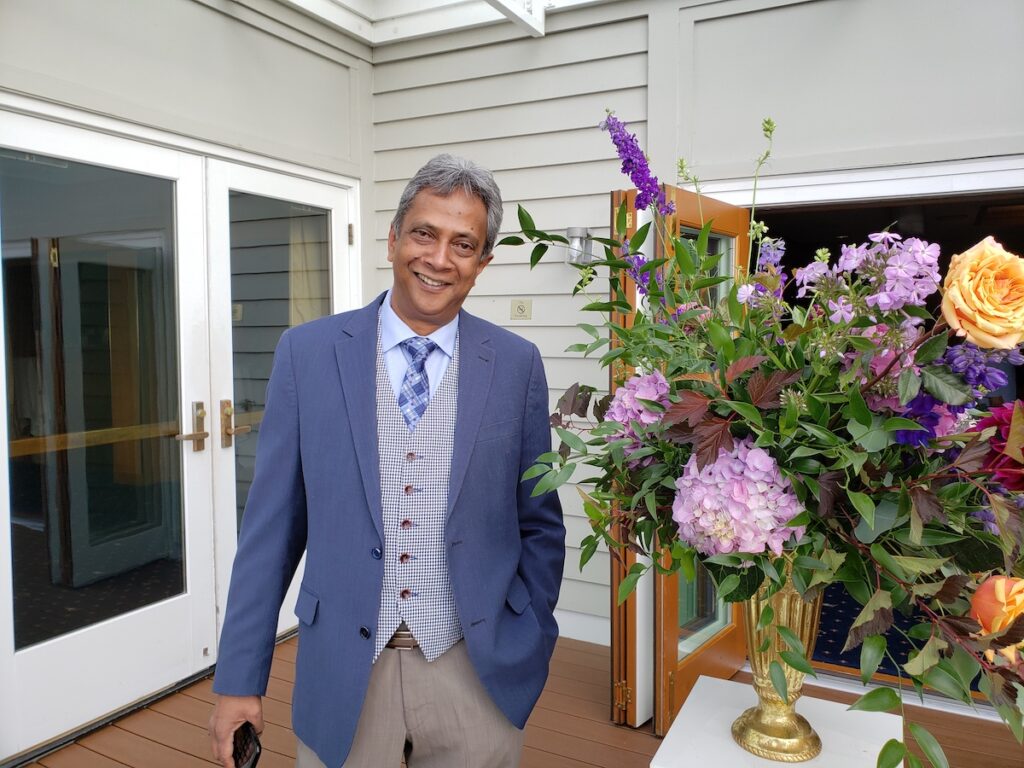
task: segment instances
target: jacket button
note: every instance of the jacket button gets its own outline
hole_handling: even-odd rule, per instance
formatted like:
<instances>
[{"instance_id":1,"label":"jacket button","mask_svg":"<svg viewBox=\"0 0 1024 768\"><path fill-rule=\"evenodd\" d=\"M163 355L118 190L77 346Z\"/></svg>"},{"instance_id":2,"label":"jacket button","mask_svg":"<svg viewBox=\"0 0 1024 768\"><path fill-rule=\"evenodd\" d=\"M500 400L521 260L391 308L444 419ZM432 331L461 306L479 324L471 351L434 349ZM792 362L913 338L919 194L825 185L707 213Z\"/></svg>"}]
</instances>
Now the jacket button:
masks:
<instances>
[{"instance_id":1,"label":"jacket button","mask_svg":"<svg viewBox=\"0 0 1024 768\"><path fill-rule=\"evenodd\" d=\"M371 635L369 628L365 626L361 626L359 630L361 637L365 639L369 639Z\"/></svg>"},{"instance_id":2,"label":"jacket button","mask_svg":"<svg viewBox=\"0 0 1024 768\"><path fill-rule=\"evenodd\" d=\"M378 547L373 547L370 552L373 559L380 560L382 557L382 549Z\"/></svg>"},{"instance_id":3,"label":"jacket button","mask_svg":"<svg viewBox=\"0 0 1024 768\"><path fill-rule=\"evenodd\" d=\"M403 490L405 495L411 495L414 491L414 486L410 484L408 484L404 486Z\"/></svg>"}]
</instances>

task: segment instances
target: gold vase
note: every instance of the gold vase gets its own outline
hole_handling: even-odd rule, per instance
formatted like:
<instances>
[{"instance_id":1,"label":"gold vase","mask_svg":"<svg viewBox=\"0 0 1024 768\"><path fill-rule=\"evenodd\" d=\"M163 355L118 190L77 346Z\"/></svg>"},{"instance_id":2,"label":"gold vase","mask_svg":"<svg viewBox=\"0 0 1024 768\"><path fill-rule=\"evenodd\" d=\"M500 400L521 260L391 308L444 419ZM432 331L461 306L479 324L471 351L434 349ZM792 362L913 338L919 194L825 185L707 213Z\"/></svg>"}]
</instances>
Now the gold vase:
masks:
<instances>
[{"instance_id":1,"label":"gold vase","mask_svg":"<svg viewBox=\"0 0 1024 768\"><path fill-rule=\"evenodd\" d=\"M788 567L786 585L770 597L765 596L767 583L752 597L744 603L745 632L749 659L753 674L753 684L759 700L758 705L745 711L732 725L732 737L744 749L760 757L779 762L799 762L812 759L821 752L821 740L806 719L795 711L795 702L801 696L804 674L790 667L780 657L778 652L789 649L771 625L758 632L757 625L764 606L769 604L775 612L773 624L787 627L802 641L810 657L817 635L823 595L820 590L814 602L806 602L792 586ZM778 661L785 674L789 701L785 702L778 695L771 681L769 668L772 661ZM759 651L766 639L771 639L766 650Z\"/></svg>"}]
</instances>

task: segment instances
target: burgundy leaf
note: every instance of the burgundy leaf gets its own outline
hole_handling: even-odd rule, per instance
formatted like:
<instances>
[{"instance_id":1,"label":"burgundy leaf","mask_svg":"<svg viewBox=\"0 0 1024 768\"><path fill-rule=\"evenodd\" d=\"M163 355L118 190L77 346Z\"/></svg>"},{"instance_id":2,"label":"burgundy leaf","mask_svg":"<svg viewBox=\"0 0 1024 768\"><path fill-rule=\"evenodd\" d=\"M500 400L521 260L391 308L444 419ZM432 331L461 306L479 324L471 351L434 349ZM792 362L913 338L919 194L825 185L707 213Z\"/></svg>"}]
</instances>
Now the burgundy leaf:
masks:
<instances>
[{"instance_id":1,"label":"burgundy leaf","mask_svg":"<svg viewBox=\"0 0 1024 768\"><path fill-rule=\"evenodd\" d=\"M874 615L868 620L858 626L851 628L842 652L844 653L859 646L866 637L877 634L883 634L892 626L894 617L892 608L884 607L877 609Z\"/></svg>"},{"instance_id":2,"label":"burgundy leaf","mask_svg":"<svg viewBox=\"0 0 1024 768\"><path fill-rule=\"evenodd\" d=\"M981 626L979 622L972 618L967 616L943 616L940 620L958 635L965 636L979 632L981 630Z\"/></svg>"},{"instance_id":3,"label":"burgundy leaf","mask_svg":"<svg viewBox=\"0 0 1024 768\"><path fill-rule=\"evenodd\" d=\"M756 356L749 356L741 358L730 364L726 371L725 376L727 384L731 384L737 378L748 371L755 368L767 359L765 356L758 355Z\"/></svg>"},{"instance_id":4,"label":"burgundy leaf","mask_svg":"<svg viewBox=\"0 0 1024 768\"><path fill-rule=\"evenodd\" d=\"M781 371L777 370L766 376L762 371L755 371L747 383L747 392L754 406L760 409L780 408L779 395L784 388L799 379L802 375L802 371Z\"/></svg>"},{"instance_id":5,"label":"burgundy leaf","mask_svg":"<svg viewBox=\"0 0 1024 768\"><path fill-rule=\"evenodd\" d=\"M703 418L707 411L711 401L706 395L690 390L684 390L679 393L680 401L669 406L662 420L665 425L673 425L685 420L690 426L695 427Z\"/></svg>"},{"instance_id":6,"label":"burgundy leaf","mask_svg":"<svg viewBox=\"0 0 1024 768\"><path fill-rule=\"evenodd\" d=\"M558 451L563 460L568 460L571 450L569 445L563 441L560 445Z\"/></svg>"},{"instance_id":7,"label":"burgundy leaf","mask_svg":"<svg viewBox=\"0 0 1024 768\"><path fill-rule=\"evenodd\" d=\"M1024 615L1020 615L1000 636L992 638L992 645L999 648L1015 646L1024 641Z\"/></svg>"},{"instance_id":8,"label":"burgundy leaf","mask_svg":"<svg viewBox=\"0 0 1024 768\"><path fill-rule=\"evenodd\" d=\"M840 489L839 482L844 476L844 472L832 470L823 473L816 477L819 487L819 492L818 515L823 519L827 519L834 516L835 502Z\"/></svg>"},{"instance_id":9,"label":"burgundy leaf","mask_svg":"<svg viewBox=\"0 0 1024 768\"><path fill-rule=\"evenodd\" d=\"M954 463L954 466L958 467L966 472L973 472L981 469L988 454L990 449L988 443L977 438L965 446Z\"/></svg>"},{"instance_id":10,"label":"burgundy leaf","mask_svg":"<svg viewBox=\"0 0 1024 768\"><path fill-rule=\"evenodd\" d=\"M550 426L555 427L559 427L563 425L562 417L560 413L556 412L552 413L549 419Z\"/></svg>"},{"instance_id":11,"label":"burgundy leaf","mask_svg":"<svg viewBox=\"0 0 1024 768\"><path fill-rule=\"evenodd\" d=\"M951 603L960 596L964 586L970 581L969 576L962 574L956 574L947 578L938 592L935 594L934 599L943 603Z\"/></svg>"},{"instance_id":12,"label":"burgundy leaf","mask_svg":"<svg viewBox=\"0 0 1024 768\"><path fill-rule=\"evenodd\" d=\"M936 521L943 523L947 522L947 518L941 502L934 492L921 486L915 486L910 489L910 495L913 506L920 517L923 524Z\"/></svg>"},{"instance_id":13,"label":"burgundy leaf","mask_svg":"<svg viewBox=\"0 0 1024 768\"><path fill-rule=\"evenodd\" d=\"M594 413L595 419L599 422L603 422L614 395L610 393L603 397L594 404Z\"/></svg>"},{"instance_id":14,"label":"burgundy leaf","mask_svg":"<svg viewBox=\"0 0 1024 768\"><path fill-rule=\"evenodd\" d=\"M730 452L733 448L733 440L730 430L730 420L714 417L694 426L694 433L697 437L696 449L697 465L698 470L716 461L721 451Z\"/></svg>"}]
</instances>

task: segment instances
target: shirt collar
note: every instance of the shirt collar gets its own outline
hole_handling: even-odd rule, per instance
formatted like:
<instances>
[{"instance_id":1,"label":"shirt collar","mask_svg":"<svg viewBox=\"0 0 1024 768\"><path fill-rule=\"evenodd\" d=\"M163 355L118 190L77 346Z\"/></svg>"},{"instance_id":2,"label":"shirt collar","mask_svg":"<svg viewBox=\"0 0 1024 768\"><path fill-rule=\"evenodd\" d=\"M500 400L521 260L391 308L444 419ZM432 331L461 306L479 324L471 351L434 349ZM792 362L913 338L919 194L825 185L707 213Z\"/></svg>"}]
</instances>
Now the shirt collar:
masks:
<instances>
[{"instance_id":1,"label":"shirt collar","mask_svg":"<svg viewBox=\"0 0 1024 768\"><path fill-rule=\"evenodd\" d=\"M389 289L385 296L380 309L380 342L381 352L386 353L403 341L418 335L407 326L394 311L391 304L391 290ZM454 319L427 336L431 340L450 358L453 358L459 318L458 313Z\"/></svg>"}]
</instances>

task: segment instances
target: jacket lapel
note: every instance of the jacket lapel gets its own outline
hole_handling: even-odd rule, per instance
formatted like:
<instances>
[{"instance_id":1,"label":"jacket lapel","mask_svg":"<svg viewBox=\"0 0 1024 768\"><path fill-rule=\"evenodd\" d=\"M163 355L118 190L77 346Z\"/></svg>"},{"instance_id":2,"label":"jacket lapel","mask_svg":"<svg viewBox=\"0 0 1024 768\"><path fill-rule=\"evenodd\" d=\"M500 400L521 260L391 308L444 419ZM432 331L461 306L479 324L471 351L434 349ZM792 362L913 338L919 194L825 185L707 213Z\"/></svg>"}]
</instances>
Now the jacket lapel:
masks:
<instances>
[{"instance_id":1,"label":"jacket lapel","mask_svg":"<svg viewBox=\"0 0 1024 768\"><path fill-rule=\"evenodd\" d=\"M459 321L460 355L458 394L458 410L456 422L449 484L447 518L451 514L460 493L479 429L482 416L486 409L492 379L495 350L490 344L483 325L477 318L462 310Z\"/></svg>"},{"instance_id":2,"label":"jacket lapel","mask_svg":"<svg viewBox=\"0 0 1024 768\"><path fill-rule=\"evenodd\" d=\"M335 344L335 352L355 450L367 504L377 531L383 541L383 534L377 427L376 420L376 376L377 318L383 294L368 306L355 312L343 328L341 337Z\"/></svg>"}]
</instances>

